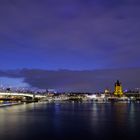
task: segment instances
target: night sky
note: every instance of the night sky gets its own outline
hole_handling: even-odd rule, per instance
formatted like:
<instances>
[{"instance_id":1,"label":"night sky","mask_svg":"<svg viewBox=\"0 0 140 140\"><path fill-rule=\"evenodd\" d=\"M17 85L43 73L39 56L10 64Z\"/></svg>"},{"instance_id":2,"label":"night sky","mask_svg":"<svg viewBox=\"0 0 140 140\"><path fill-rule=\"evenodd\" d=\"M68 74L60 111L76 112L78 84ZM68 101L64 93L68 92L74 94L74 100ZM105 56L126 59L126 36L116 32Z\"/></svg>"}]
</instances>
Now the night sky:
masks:
<instances>
[{"instance_id":1,"label":"night sky","mask_svg":"<svg viewBox=\"0 0 140 140\"><path fill-rule=\"evenodd\" d=\"M114 82L119 78L122 82L125 89L132 88L140 88L140 61L139 63L140 55L140 0L0 0L0 84L5 86L9 85L23 87L32 87L49 89L50 88L62 91L95 91L104 90L106 87L113 88Z\"/></svg>"}]
</instances>

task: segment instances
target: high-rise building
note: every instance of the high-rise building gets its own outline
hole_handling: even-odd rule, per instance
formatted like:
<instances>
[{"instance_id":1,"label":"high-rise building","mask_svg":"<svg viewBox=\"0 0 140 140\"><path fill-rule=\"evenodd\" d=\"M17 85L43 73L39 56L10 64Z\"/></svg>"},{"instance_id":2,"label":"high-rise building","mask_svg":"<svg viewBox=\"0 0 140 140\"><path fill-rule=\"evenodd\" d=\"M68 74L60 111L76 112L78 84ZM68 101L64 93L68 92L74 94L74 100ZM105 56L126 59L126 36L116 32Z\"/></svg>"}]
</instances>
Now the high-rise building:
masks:
<instances>
[{"instance_id":1,"label":"high-rise building","mask_svg":"<svg viewBox=\"0 0 140 140\"><path fill-rule=\"evenodd\" d=\"M122 86L120 82L119 81L118 79L117 82L115 84L115 88L114 95L117 96L122 96L123 94Z\"/></svg>"}]
</instances>

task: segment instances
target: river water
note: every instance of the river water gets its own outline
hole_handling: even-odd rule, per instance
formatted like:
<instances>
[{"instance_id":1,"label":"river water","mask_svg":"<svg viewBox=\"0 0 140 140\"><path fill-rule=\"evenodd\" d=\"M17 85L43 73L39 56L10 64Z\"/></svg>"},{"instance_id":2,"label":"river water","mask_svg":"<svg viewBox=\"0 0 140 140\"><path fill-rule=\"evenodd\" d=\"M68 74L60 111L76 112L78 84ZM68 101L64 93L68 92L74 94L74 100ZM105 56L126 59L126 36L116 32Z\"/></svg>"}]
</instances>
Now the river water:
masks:
<instances>
[{"instance_id":1,"label":"river water","mask_svg":"<svg viewBox=\"0 0 140 140\"><path fill-rule=\"evenodd\" d=\"M111 139L132 139L132 140L140 138L140 103L79 103L75 102L67 103L69 102L61 103L43 103L34 103L18 105L5 107L0 107L0 140L28 140L35 139L42 140L65 139L63 140L72 139L80 139L91 140L96 139L94 140Z\"/></svg>"}]
</instances>

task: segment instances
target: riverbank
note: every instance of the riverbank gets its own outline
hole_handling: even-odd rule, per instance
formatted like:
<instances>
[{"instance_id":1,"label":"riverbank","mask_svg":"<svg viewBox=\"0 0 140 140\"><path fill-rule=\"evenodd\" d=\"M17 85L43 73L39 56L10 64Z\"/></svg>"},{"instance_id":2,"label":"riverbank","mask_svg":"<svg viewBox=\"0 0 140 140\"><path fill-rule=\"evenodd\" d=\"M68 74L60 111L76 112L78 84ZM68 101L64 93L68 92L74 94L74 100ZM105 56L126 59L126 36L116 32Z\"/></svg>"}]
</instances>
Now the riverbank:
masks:
<instances>
[{"instance_id":1,"label":"riverbank","mask_svg":"<svg viewBox=\"0 0 140 140\"><path fill-rule=\"evenodd\" d=\"M16 105L24 104L22 102L18 102L16 103L8 103L0 104L0 107L3 107Z\"/></svg>"}]
</instances>

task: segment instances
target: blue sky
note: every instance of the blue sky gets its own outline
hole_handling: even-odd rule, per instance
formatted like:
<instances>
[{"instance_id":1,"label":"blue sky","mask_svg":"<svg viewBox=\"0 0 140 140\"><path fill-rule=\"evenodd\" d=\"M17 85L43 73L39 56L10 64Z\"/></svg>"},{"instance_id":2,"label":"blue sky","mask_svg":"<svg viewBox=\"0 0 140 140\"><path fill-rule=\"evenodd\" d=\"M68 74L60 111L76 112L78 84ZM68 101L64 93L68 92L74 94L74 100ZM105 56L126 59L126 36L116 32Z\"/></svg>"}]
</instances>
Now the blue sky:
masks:
<instances>
[{"instance_id":1,"label":"blue sky","mask_svg":"<svg viewBox=\"0 0 140 140\"><path fill-rule=\"evenodd\" d=\"M28 84L23 82L24 81L23 78L12 78L4 77L0 77L0 87L8 87L13 88L18 87L16 88L21 87L28 87Z\"/></svg>"}]
</instances>

